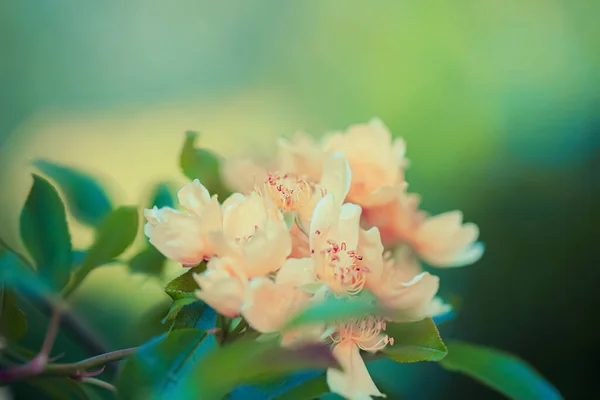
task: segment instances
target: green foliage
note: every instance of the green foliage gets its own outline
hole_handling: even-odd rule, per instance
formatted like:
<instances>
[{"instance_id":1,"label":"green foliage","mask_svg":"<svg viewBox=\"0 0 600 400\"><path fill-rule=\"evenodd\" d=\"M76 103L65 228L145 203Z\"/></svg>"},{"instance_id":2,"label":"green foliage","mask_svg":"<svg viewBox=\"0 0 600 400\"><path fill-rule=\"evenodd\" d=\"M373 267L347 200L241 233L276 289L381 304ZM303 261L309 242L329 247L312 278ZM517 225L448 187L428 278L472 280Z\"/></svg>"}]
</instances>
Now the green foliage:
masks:
<instances>
[{"instance_id":1,"label":"green foliage","mask_svg":"<svg viewBox=\"0 0 600 400\"><path fill-rule=\"evenodd\" d=\"M112 207L110 199L103 189L96 180L83 172L73 168L67 167L44 160L36 160L33 164L42 172L54 181L60 189L70 212L78 221L91 226L98 226L111 211Z\"/></svg>"},{"instance_id":2,"label":"green foliage","mask_svg":"<svg viewBox=\"0 0 600 400\"><path fill-rule=\"evenodd\" d=\"M84 388L82 384L74 380L67 377L57 377L55 378L40 378L28 381L28 384L34 387L52 399L59 400L92 400L88 393Z\"/></svg>"},{"instance_id":3,"label":"green foliage","mask_svg":"<svg viewBox=\"0 0 600 400\"><path fill-rule=\"evenodd\" d=\"M63 295L67 296L74 291L91 270L95 267L107 263L127 249L133 242L136 236L138 228L138 210L134 207L120 207L109 214L99 227L97 231L95 241L88 251L79 268L74 271L72 278L65 290Z\"/></svg>"},{"instance_id":4,"label":"green foliage","mask_svg":"<svg viewBox=\"0 0 600 400\"><path fill-rule=\"evenodd\" d=\"M202 262L197 266L190 269L167 284L164 291L174 300L176 300L185 297L195 297L194 292L199 288L197 283L193 278L193 274L203 272L206 268L206 262Z\"/></svg>"},{"instance_id":5,"label":"green foliage","mask_svg":"<svg viewBox=\"0 0 600 400\"><path fill-rule=\"evenodd\" d=\"M184 143L180 156L180 166L184 174L191 179L199 179L202 184L206 187L211 194L217 194L222 201L230 195L230 191L224 186L221 180L220 167L220 158L212 152L206 149L195 147L196 141L199 136L197 132L187 131Z\"/></svg>"},{"instance_id":6,"label":"green foliage","mask_svg":"<svg viewBox=\"0 0 600 400\"><path fill-rule=\"evenodd\" d=\"M11 291L1 285L0 286L0 335L11 341L17 341L24 335L27 329L27 321L23 312L18 307L16 295Z\"/></svg>"},{"instance_id":7,"label":"green foliage","mask_svg":"<svg viewBox=\"0 0 600 400\"><path fill-rule=\"evenodd\" d=\"M397 362L406 363L411 363L423 361L440 361L446 356L447 350L440 336L436 326L431 318L426 319L418 322L408 323L387 323L386 333L395 340L393 346L388 345L382 351L391 359Z\"/></svg>"},{"instance_id":8,"label":"green foliage","mask_svg":"<svg viewBox=\"0 0 600 400\"><path fill-rule=\"evenodd\" d=\"M214 349L196 363L191 371L185 375L178 386L160 396L155 397L155 399L221 399L239 385L263 382L283 377L293 372L310 369L322 369L338 366L328 346L324 344L310 344L288 349L280 347L277 341L259 342L244 340L240 340L228 346Z\"/></svg>"},{"instance_id":9,"label":"green foliage","mask_svg":"<svg viewBox=\"0 0 600 400\"><path fill-rule=\"evenodd\" d=\"M116 383L119 398L130 400L145 400L159 395L172 385L178 384L181 379L182 371L187 363L194 360L194 355L208 335L204 331L193 329L181 329L160 336L143 345L123 363Z\"/></svg>"},{"instance_id":10,"label":"green foliage","mask_svg":"<svg viewBox=\"0 0 600 400\"><path fill-rule=\"evenodd\" d=\"M192 303L196 302L198 300L194 297L183 297L172 301L170 307L166 316L163 321L163 323L169 321L173 321L176 317L181 309L185 306Z\"/></svg>"},{"instance_id":11,"label":"green foliage","mask_svg":"<svg viewBox=\"0 0 600 400\"><path fill-rule=\"evenodd\" d=\"M42 297L51 295L53 291L51 287L22 262L22 259L15 253L10 250L0 254L0 285L5 288L12 288L31 297Z\"/></svg>"},{"instance_id":12,"label":"green foliage","mask_svg":"<svg viewBox=\"0 0 600 400\"><path fill-rule=\"evenodd\" d=\"M329 388L327 383L325 374L322 374L303 383L274 398L273 400L311 400L319 398L322 395L329 392Z\"/></svg>"},{"instance_id":13,"label":"green foliage","mask_svg":"<svg viewBox=\"0 0 600 400\"><path fill-rule=\"evenodd\" d=\"M169 207L173 208L175 206L173 185L169 183L160 183L155 185L151 192L147 206L147 208L152 208L155 206L159 208L164 207Z\"/></svg>"},{"instance_id":14,"label":"green foliage","mask_svg":"<svg viewBox=\"0 0 600 400\"><path fill-rule=\"evenodd\" d=\"M286 329L314 323L330 323L377 314L381 311L374 299L374 295L364 288L359 295L346 298L338 298L334 296L327 296L324 300L309 307L297 315L286 325Z\"/></svg>"},{"instance_id":15,"label":"green foliage","mask_svg":"<svg viewBox=\"0 0 600 400\"><path fill-rule=\"evenodd\" d=\"M466 374L485 384L510 398L521 400L548 399L562 399L560 393L543 377L528 364L513 355L497 350L458 341L447 341L448 356L441 361L441 365L448 370Z\"/></svg>"},{"instance_id":16,"label":"green foliage","mask_svg":"<svg viewBox=\"0 0 600 400\"><path fill-rule=\"evenodd\" d=\"M182 304L179 308L179 310L174 318L174 321L171 327L171 330L190 328L203 329L197 326L202 319L205 310L208 306L204 302L190 298L183 298L174 301L174 304L178 302L180 304L184 302L188 304ZM215 328L215 324L213 320L212 326L207 329Z\"/></svg>"},{"instance_id":17,"label":"green foliage","mask_svg":"<svg viewBox=\"0 0 600 400\"><path fill-rule=\"evenodd\" d=\"M36 264L39 275L57 290L62 289L69 280L71 269L71 240L66 219L66 214L64 206L55 188L45 179L33 173L33 184L20 216L20 230L23 243Z\"/></svg>"}]
</instances>

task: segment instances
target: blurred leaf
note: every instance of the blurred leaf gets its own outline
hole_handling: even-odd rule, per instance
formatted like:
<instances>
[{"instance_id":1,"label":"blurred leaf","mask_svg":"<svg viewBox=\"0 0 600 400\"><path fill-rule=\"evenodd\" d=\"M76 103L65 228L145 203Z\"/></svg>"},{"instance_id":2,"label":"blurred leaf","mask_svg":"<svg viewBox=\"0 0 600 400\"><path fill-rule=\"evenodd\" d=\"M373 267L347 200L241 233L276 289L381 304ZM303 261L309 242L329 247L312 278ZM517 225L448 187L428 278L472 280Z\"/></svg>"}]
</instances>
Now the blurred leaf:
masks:
<instances>
[{"instance_id":1,"label":"blurred leaf","mask_svg":"<svg viewBox=\"0 0 600 400\"><path fill-rule=\"evenodd\" d=\"M67 223L65 208L56 190L50 183L40 176L33 174L34 182L20 216L20 227L21 237L26 248L36 264L38 273L57 290L62 289L67 283L70 277L71 261L71 240Z\"/></svg>"},{"instance_id":2,"label":"blurred leaf","mask_svg":"<svg viewBox=\"0 0 600 400\"><path fill-rule=\"evenodd\" d=\"M36 160L33 164L43 173L55 182L58 186L63 194L69 210L74 217L79 221L85 224L93 226L99 225L110 212L112 210L112 206L108 196L97 181L83 172L76 169L53 163L46 160Z\"/></svg>"},{"instance_id":3,"label":"blurred leaf","mask_svg":"<svg viewBox=\"0 0 600 400\"><path fill-rule=\"evenodd\" d=\"M37 378L27 381L27 384L32 386L52 399L61 400L90 400L90 398L84 389L82 384L74 380L67 377L55 378Z\"/></svg>"},{"instance_id":4,"label":"blurred leaf","mask_svg":"<svg viewBox=\"0 0 600 400\"><path fill-rule=\"evenodd\" d=\"M325 374L319 372L319 375L301 383L295 385L290 389L281 393L275 397L273 397L273 400L310 400L318 398L325 393L329 393L329 387L328 387Z\"/></svg>"},{"instance_id":5,"label":"blurred leaf","mask_svg":"<svg viewBox=\"0 0 600 400\"><path fill-rule=\"evenodd\" d=\"M27 329L27 321L25 315L18 307L16 295L11 291L1 285L0 286L0 335L11 341L17 341L24 335Z\"/></svg>"},{"instance_id":6,"label":"blurred leaf","mask_svg":"<svg viewBox=\"0 0 600 400\"><path fill-rule=\"evenodd\" d=\"M524 361L510 354L497 350L458 341L447 341L448 356L440 363L445 369L466 374L485 384L510 398L521 400L546 399L562 399L560 393L542 376L534 369Z\"/></svg>"},{"instance_id":7,"label":"blurred leaf","mask_svg":"<svg viewBox=\"0 0 600 400\"><path fill-rule=\"evenodd\" d=\"M180 155L180 166L187 177L192 180L197 179L207 188L211 195L218 194L220 199L223 200L231 194L224 186L221 181L220 166L220 158L212 152L206 149L200 148L195 148L196 141L199 136L197 132L187 131L186 137L182 151Z\"/></svg>"},{"instance_id":8,"label":"blurred leaf","mask_svg":"<svg viewBox=\"0 0 600 400\"><path fill-rule=\"evenodd\" d=\"M171 328L171 330L190 328L200 329L207 331L216 328L216 323L217 315L214 309L204 303L204 302L198 300L190 304L184 305L178 313Z\"/></svg>"},{"instance_id":9,"label":"blurred leaf","mask_svg":"<svg viewBox=\"0 0 600 400\"><path fill-rule=\"evenodd\" d=\"M169 207L173 208L175 205L175 197L172 189L172 185L168 183L158 183L153 189L150 195L150 199L147 208L152 208L155 206L159 208L165 207Z\"/></svg>"},{"instance_id":10,"label":"blurred leaf","mask_svg":"<svg viewBox=\"0 0 600 400\"><path fill-rule=\"evenodd\" d=\"M71 267L72 271L76 271L78 269L82 266L84 260L86 259L88 252L87 250L73 250L71 256ZM115 259L110 260L101 264L95 265L92 267L94 268L101 265L106 265L112 263L116 263L119 261Z\"/></svg>"},{"instance_id":11,"label":"blurred leaf","mask_svg":"<svg viewBox=\"0 0 600 400\"><path fill-rule=\"evenodd\" d=\"M49 285L39 276L35 274L32 270L25 266L17 254L10 251L8 251L0 254L0 286L7 288L14 288L21 292L33 297L40 297L49 295L52 291Z\"/></svg>"},{"instance_id":12,"label":"blurred leaf","mask_svg":"<svg viewBox=\"0 0 600 400\"><path fill-rule=\"evenodd\" d=\"M72 278L63 294L67 296L74 291L87 275L93 268L107 263L127 249L133 242L136 236L138 228L138 210L134 207L120 207L109 214L99 227L97 231L95 240L81 264L81 265L73 274Z\"/></svg>"},{"instance_id":13,"label":"blurred leaf","mask_svg":"<svg viewBox=\"0 0 600 400\"><path fill-rule=\"evenodd\" d=\"M201 399L206 400L221 399L241 384L250 384L268 381L285 376L296 371L312 369L323 369L331 367L337 367L337 363L328 346L324 344L307 344L292 348L282 348L277 341L260 343L247 340L240 340L230 345L213 350L195 364L193 370L183 378L180 384L162 395L157 399Z\"/></svg>"},{"instance_id":14,"label":"blurred leaf","mask_svg":"<svg viewBox=\"0 0 600 400\"><path fill-rule=\"evenodd\" d=\"M329 323L378 314L380 310L375 301L373 296L369 291L365 289L358 295L346 298L337 298L334 296L328 296L323 301L316 303L297 315L286 325L286 329L314 323Z\"/></svg>"},{"instance_id":15,"label":"blurred leaf","mask_svg":"<svg viewBox=\"0 0 600 400\"><path fill-rule=\"evenodd\" d=\"M159 278L163 275L164 269L166 265L166 258L153 246L148 246L134 256L130 261L128 265L131 272L136 273L141 273L146 275L155 276Z\"/></svg>"},{"instance_id":16,"label":"blurred leaf","mask_svg":"<svg viewBox=\"0 0 600 400\"><path fill-rule=\"evenodd\" d=\"M196 302L198 299L194 297L183 297L176 300L173 300L166 316L163 320L163 324L168 321L173 321L176 317L181 309L186 305Z\"/></svg>"},{"instance_id":17,"label":"blurred leaf","mask_svg":"<svg viewBox=\"0 0 600 400\"><path fill-rule=\"evenodd\" d=\"M195 297L194 291L200 288L193 278L193 274L203 272L206 268L206 262L202 262L197 266L190 269L167 284L164 291L174 300L184 297Z\"/></svg>"},{"instance_id":18,"label":"blurred leaf","mask_svg":"<svg viewBox=\"0 0 600 400\"><path fill-rule=\"evenodd\" d=\"M391 359L397 362L406 363L411 363L423 361L439 361L445 357L447 353L447 349L442 341L436 326L431 318L426 319L418 322L408 323L387 323L386 334L393 338L394 342L393 346L388 345L382 351Z\"/></svg>"},{"instance_id":19,"label":"blurred leaf","mask_svg":"<svg viewBox=\"0 0 600 400\"><path fill-rule=\"evenodd\" d=\"M204 331L193 329L181 329L160 336L143 345L131 356L124 362L118 375L116 384L118 391L118 398L130 400L145 400L161 393L171 385L180 382L182 371L186 363L192 363L199 357L198 348L208 335Z\"/></svg>"}]
</instances>

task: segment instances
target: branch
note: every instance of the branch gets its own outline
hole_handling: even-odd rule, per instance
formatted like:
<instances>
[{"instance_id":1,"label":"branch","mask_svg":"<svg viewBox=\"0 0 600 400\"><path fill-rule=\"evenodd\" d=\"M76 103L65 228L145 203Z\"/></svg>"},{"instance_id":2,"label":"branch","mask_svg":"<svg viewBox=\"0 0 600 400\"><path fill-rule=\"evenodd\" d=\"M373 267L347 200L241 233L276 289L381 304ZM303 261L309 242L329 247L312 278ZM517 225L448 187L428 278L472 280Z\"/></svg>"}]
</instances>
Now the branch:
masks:
<instances>
[{"instance_id":1,"label":"branch","mask_svg":"<svg viewBox=\"0 0 600 400\"><path fill-rule=\"evenodd\" d=\"M80 380L83 383L85 383L97 386L106 389L110 391L115 392L117 391L115 386L107 382L103 381L102 380L90 377L85 377Z\"/></svg>"},{"instance_id":2,"label":"branch","mask_svg":"<svg viewBox=\"0 0 600 400\"><path fill-rule=\"evenodd\" d=\"M93 368L102 367L110 363L121 360L135 352L136 348L128 348L95 356L75 363L55 364L48 364L42 376L76 376L85 374L85 371Z\"/></svg>"}]
</instances>

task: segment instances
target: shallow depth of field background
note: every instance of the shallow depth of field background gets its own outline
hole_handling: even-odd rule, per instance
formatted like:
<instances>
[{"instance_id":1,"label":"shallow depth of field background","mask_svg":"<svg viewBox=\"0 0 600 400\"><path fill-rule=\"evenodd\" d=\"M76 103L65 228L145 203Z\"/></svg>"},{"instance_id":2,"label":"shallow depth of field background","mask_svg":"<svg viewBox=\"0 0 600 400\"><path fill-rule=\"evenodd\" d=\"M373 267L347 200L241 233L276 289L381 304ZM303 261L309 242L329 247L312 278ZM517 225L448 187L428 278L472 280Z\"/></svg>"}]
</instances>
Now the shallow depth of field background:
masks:
<instances>
[{"instance_id":1,"label":"shallow depth of field background","mask_svg":"<svg viewBox=\"0 0 600 400\"><path fill-rule=\"evenodd\" d=\"M505 349L523 356L555 384L566 398L584 398L593 391L599 352L594 320L600 305L600 269L596 257L600 219L594 206L600 187L600 52L599 3L591 1L451 1L325 2L226 2L187 0L163 2L125 1L5 0L0 3L0 235L17 247L18 213L31 184L29 161L38 156L85 169L102 176L118 204L143 204L150 184L163 180L184 183L177 161L185 129L201 130L203 144L227 156L273 149L275 137L302 129L316 135L378 116L387 123L394 135L405 137L412 165L406 176L412 190L423 194L423 207L434 213L462 209L467 220L477 222L488 251L478 265L439 273L445 298L460 296L459 316L441 329L443 334ZM98 331L111 349L138 344L155 332L144 321L170 302L156 279L130 275L122 265L96 270L74 298L74 306L92 328ZM383 392L406 394L408 398L500 398L486 388L430 364L400 367L382 360L372 367ZM75 245L86 245L91 240L90 232L74 223ZM29 322L41 331L29 333L31 342L40 341L45 322L40 318ZM69 357L76 359L78 350L65 336L60 341L73 348ZM179 267L172 265L164 281L180 273Z\"/></svg>"}]
</instances>

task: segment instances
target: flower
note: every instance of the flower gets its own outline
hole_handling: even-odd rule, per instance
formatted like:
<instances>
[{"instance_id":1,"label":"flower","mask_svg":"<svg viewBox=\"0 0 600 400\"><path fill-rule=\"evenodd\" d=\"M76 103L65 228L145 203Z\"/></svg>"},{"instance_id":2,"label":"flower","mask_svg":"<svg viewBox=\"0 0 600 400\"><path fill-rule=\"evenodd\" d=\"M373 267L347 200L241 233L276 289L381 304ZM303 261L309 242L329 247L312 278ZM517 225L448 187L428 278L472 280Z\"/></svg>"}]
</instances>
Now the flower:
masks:
<instances>
[{"instance_id":1,"label":"flower","mask_svg":"<svg viewBox=\"0 0 600 400\"><path fill-rule=\"evenodd\" d=\"M403 139L397 138L393 140L387 127L379 119L373 119L369 123L351 126L346 132L333 134L324 140L324 148L327 153L340 152L347 158L352 172L352 181L348 197L348 201L367 207L379 205L387 202L393 194L392 189L404 181L404 174L403 169L408 165L405 157L406 147Z\"/></svg>"},{"instance_id":2,"label":"flower","mask_svg":"<svg viewBox=\"0 0 600 400\"><path fill-rule=\"evenodd\" d=\"M210 233L221 229L221 210L216 195L211 197L207 189L197 179L182 187L177 194L178 200L184 211L178 211L169 207L145 209L144 214L147 221L144 231L150 242L166 257L181 263L185 266L192 266L213 255L215 250L214 246L209 237Z\"/></svg>"},{"instance_id":3,"label":"flower","mask_svg":"<svg viewBox=\"0 0 600 400\"><path fill-rule=\"evenodd\" d=\"M372 352L380 350L389 344L393 344L393 338L381 333L386 329L386 321L380 317L369 316L361 319L347 322L339 325L332 338L335 344L333 353L343 370L329 368L326 375L328 385L331 391L339 394L350 400L370 400L372 396L384 396L375 385L360 354L360 349Z\"/></svg>"},{"instance_id":4,"label":"flower","mask_svg":"<svg viewBox=\"0 0 600 400\"><path fill-rule=\"evenodd\" d=\"M201 289L195 291L196 297L209 305L221 314L232 318L238 316L246 290L248 279L245 273L236 260L227 257L219 258L215 257L208 262L206 271L200 274L194 274L193 277Z\"/></svg>"},{"instance_id":5,"label":"flower","mask_svg":"<svg viewBox=\"0 0 600 400\"><path fill-rule=\"evenodd\" d=\"M424 261L436 267L457 267L471 264L479 260L483 254L484 248L483 244L477 241L479 230L476 224L470 223L462 224L463 216L461 211L453 211L430 217L424 212L419 209L420 199L418 195L406 193L406 186L396 188L393 198L387 203L376 207L363 209L362 220L363 224L368 227L378 227L381 232L383 243L389 246L402 242L409 243Z\"/></svg>"},{"instance_id":6,"label":"flower","mask_svg":"<svg viewBox=\"0 0 600 400\"><path fill-rule=\"evenodd\" d=\"M291 251L291 240L287 226L280 211L271 207L259 193L253 192L247 196L237 193L230 196L222 205L223 227L221 231L211 233L210 237L215 247L216 255L234 258L248 277L262 276L279 269L283 264Z\"/></svg>"}]
</instances>

